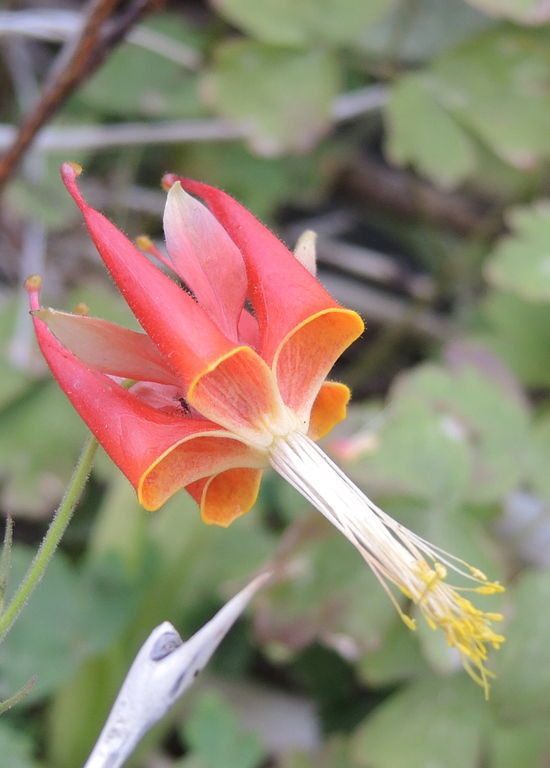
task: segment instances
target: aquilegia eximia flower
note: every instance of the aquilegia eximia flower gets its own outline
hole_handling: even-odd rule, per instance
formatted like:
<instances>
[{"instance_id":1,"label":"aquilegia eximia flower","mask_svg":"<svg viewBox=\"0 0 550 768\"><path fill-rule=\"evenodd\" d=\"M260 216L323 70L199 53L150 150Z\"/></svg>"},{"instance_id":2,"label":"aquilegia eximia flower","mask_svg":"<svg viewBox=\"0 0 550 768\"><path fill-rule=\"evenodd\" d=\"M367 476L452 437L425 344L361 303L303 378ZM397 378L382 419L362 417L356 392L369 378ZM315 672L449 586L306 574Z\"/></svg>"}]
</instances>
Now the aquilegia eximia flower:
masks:
<instances>
[{"instance_id":1,"label":"aquilegia eximia flower","mask_svg":"<svg viewBox=\"0 0 550 768\"><path fill-rule=\"evenodd\" d=\"M294 255L241 205L219 189L168 174L163 180L168 192L164 221L168 258L158 255L185 284L192 295L162 271L99 212L87 205L76 184L80 167L68 162L62 166L62 178L80 210L100 255L145 333L130 331L101 319L40 308L38 277L26 280L39 345L57 381L104 448L134 486L142 506L153 511L183 487L198 501L204 522L227 526L255 503L263 470L270 465L294 486L355 545L388 591L405 623L413 629L416 622L403 612L391 591L393 585L417 605L430 626L442 628L450 645L458 650L469 673L487 689L486 645L497 647L503 639L489 625L501 615L483 613L446 581L448 565L472 580L471 591L485 594L501 590L476 569L437 550L387 516L358 489L314 443L344 418L350 394L346 385L325 380L336 359L364 330L360 315L337 304L314 277L314 240L306 237ZM146 237L140 241L145 251L155 252ZM123 379L135 382L128 388L121 385Z\"/></svg>"}]
</instances>

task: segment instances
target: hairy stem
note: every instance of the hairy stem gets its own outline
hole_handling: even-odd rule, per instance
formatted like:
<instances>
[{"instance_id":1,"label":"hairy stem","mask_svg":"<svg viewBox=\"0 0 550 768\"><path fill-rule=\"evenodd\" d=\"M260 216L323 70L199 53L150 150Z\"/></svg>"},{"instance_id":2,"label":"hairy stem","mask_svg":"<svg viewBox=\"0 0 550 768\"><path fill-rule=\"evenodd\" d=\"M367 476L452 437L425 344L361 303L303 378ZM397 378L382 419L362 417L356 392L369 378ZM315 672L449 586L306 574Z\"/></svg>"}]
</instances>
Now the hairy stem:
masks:
<instances>
[{"instance_id":1,"label":"hairy stem","mask_svg":"<svg viewBox=\"0 0 550 768\"><path fill-rule=\"evenodd\" d=\"M79 500L92 466L98 443L94 437L90 436L85 444L68 486L67 490L54 516L46 534L26 575L6 609L0 617L0 641L4 638L42 577L50 560L59 544L70 521L75 508Z\"/></svg>"}]
</instances>

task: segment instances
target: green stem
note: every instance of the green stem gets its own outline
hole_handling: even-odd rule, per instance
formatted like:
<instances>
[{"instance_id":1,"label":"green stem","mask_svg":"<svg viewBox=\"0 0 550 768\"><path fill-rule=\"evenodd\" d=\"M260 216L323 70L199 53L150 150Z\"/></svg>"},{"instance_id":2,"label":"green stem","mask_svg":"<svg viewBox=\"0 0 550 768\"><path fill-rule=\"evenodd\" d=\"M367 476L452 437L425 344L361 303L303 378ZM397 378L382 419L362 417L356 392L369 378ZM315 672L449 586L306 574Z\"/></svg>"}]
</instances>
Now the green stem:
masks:
<instances>
[{"instance_id":1,"label":"green stem","mask_svg":"<svg viewBox=\"0 0 550 768\"><path fill-rule=\"evenodd\" d=\"M70 521L75 508L79 500L92 466L98 443L94 437L90 436L85 444L68 486L67 490L54 516L46 534L26 575L5 611L0 617L0 643L13 624L16 618L42 577L49 562L61 540Z\"/></svg>"},{"instance_id":2,"label":"green stem","mask_svg":"<svg viewBox=\"0 0 550 768\"><path fill-rule=\"evenodd\" d=\"M10 569L11 559L11 552L13 541L13 518L8 514L6 518L6 522L2 554L0 558L0 617L4 610L5 595L7 587L8 575Z\"/></svg>"},{"instance_id":3,"label":"green stem","mask_svg":"<svg viewBox=\"0 0 550 768\"><path fill-rule=\"evenodd\" d=\"M9 698L0 703L0 715L2 714L14 706L26 696L34 684L37 678L36 674L30 679L26 685L21 688L18 692Z\"/></svg>"}]
</instances>

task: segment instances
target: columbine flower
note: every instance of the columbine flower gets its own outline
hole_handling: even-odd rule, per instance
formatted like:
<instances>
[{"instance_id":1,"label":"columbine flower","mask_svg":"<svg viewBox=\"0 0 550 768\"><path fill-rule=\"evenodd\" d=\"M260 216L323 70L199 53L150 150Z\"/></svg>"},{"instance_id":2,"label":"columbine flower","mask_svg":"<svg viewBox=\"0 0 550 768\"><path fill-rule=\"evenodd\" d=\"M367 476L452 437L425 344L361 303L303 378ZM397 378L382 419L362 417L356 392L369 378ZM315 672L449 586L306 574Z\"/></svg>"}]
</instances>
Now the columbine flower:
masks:
<instances>
[{"instance_id":1,"label":"columbine flower","mask_svg":"<svg viewBox=\"0 0 550 768\"><path fill-rule=\"evenodd\" d=\"M270 465L319 509L357 548L387 589L406 625L415 628L414 620L404 613L390 591L393 585L419 607L429 626L442 628L450 645L457 649L471 675L487 689L486 645L497 647L503 638L493 632L489 623L502 617L480 611L446 581L448 565L466 574L474 583L472 590L485 594L501 590L477 570L442 554L376 508L314 443L344 418L350 394L346 385L325 380L336 359L364 330L358 314L337 304L314 277L314 238L305 236L294 255L232 197L207 185L169 175L163 180L168 192L164 221L168 259L156 251L147 237L139 240L143 249L158 256L186 284L192 295L161 271L100 213L86 204L75 182L81 167L65 162L61 177L80 209L98 251L145 333L134 332L95 318L40 308L38 278L27 280L37 337L42 351L59 384L107 452L136 488L141 505L153 511L183 487L198 501L204 522L226 526L250 509L256 499L263 469ZM128 389L121 385L124 379L136 382ZM187 193L203 198L208 208Z\"/></svg>"}]
</instances>

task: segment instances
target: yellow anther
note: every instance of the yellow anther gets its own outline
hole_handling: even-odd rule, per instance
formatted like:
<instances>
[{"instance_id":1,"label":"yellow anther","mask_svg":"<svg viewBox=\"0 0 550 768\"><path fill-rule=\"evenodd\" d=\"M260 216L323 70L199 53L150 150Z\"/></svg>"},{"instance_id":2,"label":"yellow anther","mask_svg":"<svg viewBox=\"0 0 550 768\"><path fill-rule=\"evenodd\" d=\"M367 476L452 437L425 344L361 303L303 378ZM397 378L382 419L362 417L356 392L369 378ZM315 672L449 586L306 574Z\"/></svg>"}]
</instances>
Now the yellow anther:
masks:
<instances>
[{"instance_id":1,"label":"yellow anther","mask_svg":"<svg viewBox=\"0 0 550 768\"><path fill-rule=\"evenodd\" d=\"M79 164L73 161L68 161L68 165L72 167L75 172L77 176L81 174L83 170L82 166Z\"/></svg>"},{"instance_id":2,"label":"yellow anther","mask_svg":"<svg viewBox=\"0 0 550 768\"><path fill-rule=\"evenodd\" d=\"M138 248L146 252L150 252L154 247L153 241L146 235L141 235L137 237L135 241Z\"/></svg>"},{"instance_id":3,"label":"yellow anther","mask_svg":"<svg viewBox=\"0 0 550 768\"><path fill-rule=\"evenodd\" d=\"M74 309L74 313L79 315L88 316L89 314L89 309L88 305L84 302L79 302L75 305Z\"/></svg>"},{"instance_id":4,"label":"yellow anther","mask_svg":"<svg viewBox=\"0 0 550 768\"><path fill-rule=\"evenodd\" d=\"M474 578L483 581L487 581L487 577L484 572L477 568L476 567L468 566L471 573Z\"/></svg>"},{"instance_id":5,"label":"yellow anther","mask_svg":"<svg viewBox=\"0 0 550 768\"><path fill-rule=\"evenodd\" d=\"M440 563L435 563L434 568L437 575L441 580L445 579L447 576L448 572L446 567Z\"/></svg>"},{"instance_id":6,"label":"yellow anther","mask_svg":"<svg viewBox=\"0 0 550 768\"><path fill-rule=\"evenodd\" d=\"M412 631L416 631L417 627L416 622L414 619L412 619L407 615L401 612L400 616L405 625Z\"/></svg>"},{"instance_id":7,"label":"yellow anther","mask_svg":"<svg viewBox=\"0 0 550 768\"><path fill-rule=\"evenodd\" d=\"M490 583L478 587L474 590L480 594L491 595L489 594L501 593L505 591L505 588L501 585L497 583Z\"/></svg>"}]
</instances>

